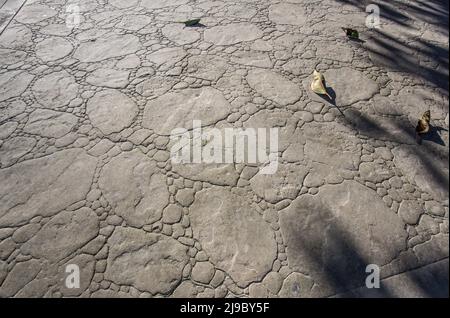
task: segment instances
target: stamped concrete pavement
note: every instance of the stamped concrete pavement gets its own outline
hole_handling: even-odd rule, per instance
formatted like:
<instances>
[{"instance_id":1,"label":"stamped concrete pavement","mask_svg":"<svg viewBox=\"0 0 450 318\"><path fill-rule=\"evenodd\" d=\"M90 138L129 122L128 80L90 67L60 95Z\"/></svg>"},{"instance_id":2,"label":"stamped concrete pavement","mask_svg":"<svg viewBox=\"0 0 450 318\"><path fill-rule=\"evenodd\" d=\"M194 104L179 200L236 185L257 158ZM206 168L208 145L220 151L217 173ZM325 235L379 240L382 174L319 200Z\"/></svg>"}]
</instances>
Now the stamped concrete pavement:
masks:
<instances>
[{"instance_id":1,"label":"stamped concrete pavement","mask_svg":"<svg viewBox=\"0 0 450 318\"><path fill-rule=\"evenodd\" d=\"M448 179L448 5L445 1L265 0L0 0L0 119L0 297L443 297L448 297ZM172 162L170 132L176 128L192 128L192 120L201 120L205 128L279 128L279 167L274 175L260 175L254 164L182 164ZM309 91L312 70L321 70L336 100L333 104ZM419 145L414 134L416 121L427 110L432 110L431 131ZM381 289L366 289L366 266L371 263L380 267ZM381 13L379 29L366 28L366 5L377 3ZM80 285L75 288L66 282L70 263L80 269ZM348 41L340 27L359 29L362 41ZM177 22L201 17L201 26L187 27Z\"/></svg>"}]
</instances>

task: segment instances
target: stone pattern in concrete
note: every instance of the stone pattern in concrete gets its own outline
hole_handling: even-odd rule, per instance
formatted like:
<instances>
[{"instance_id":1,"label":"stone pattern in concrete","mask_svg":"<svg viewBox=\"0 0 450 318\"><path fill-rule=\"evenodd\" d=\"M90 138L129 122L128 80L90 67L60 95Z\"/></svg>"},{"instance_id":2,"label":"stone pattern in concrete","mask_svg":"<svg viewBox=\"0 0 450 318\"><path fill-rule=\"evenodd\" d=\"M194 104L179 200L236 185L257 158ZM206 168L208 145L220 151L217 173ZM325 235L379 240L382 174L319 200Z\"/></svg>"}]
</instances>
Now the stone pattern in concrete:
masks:
<instances>
[{"instance_id":1,"label":"stone pattern in concrete","mask_svg":"<svg viewBox=\"0 0 450 318\"><path fill-rule=\"evenodd\" d=\"M448 296L448 157L448 29L448 7L437 2L425 12L409 5L413 1L378 1L391 9L383 12L380 30L365 29L365 5L370 1L240 0L79 0L80 25L71 29L66 23L68 1L28 0L0 36L0 297L243 297ZM173 164L170 159L170 131L181 126L190 129L195 118L207 128L279 128L279 168L274 175L262 176L253 165ZM309 91L312 70L321 70L336 96L337 107ZM433 130L419 146L414 137L415 120L427 109L431 109ZM383 289L373 293L364 288L366 264L380 265ZM64 286L66 264L79 264L82 284L75 291ZM341 30L344 25L360 29L363 43L348 41ZM186 28L175 22L202 16L203 27Z\"/></svg>"}]
</instances>

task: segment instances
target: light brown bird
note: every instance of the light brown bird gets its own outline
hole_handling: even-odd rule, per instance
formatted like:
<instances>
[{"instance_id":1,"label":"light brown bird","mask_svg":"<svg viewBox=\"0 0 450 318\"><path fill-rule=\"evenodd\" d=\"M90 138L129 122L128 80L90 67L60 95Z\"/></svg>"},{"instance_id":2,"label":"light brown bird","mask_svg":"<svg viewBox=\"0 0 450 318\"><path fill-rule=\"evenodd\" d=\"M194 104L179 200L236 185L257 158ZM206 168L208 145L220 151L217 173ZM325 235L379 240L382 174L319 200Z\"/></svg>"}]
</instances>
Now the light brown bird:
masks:
<instances>
[{"instance_id":1,"label":"light brown bird","mask_svg":"<svg viewBox=\"0 0 450 318\"><path fill-rule=\"evenodd\" d=\"M330 100L332 99L330 95L328 93L324 84L324 79L323 75L319 72L315 70L314 69L313 76L313 80L311 84L311 88L314 93L321 95L327 95Z\"/></svg>"},{"instance_id":2,"label":"light brown bird","mask_svg":"<svg viewBox=\"0 0 450 318\"><path fill-rule=\"evenodd\" d=\"M431 114L430 110L427 110L419 120L417 125L416 130L417 134L421 135L426 134L430 131L430 126Z\"/></svg>"}]
</instances>

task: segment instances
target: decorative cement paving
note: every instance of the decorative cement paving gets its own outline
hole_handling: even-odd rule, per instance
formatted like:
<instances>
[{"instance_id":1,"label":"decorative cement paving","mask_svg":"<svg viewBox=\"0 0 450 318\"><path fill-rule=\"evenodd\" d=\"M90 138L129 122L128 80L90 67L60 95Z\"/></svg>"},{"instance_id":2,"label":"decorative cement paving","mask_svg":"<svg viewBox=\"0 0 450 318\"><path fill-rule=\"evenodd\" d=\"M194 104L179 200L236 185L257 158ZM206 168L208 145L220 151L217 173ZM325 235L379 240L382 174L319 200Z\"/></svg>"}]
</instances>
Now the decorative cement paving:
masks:
<instances>
[{"instance_id":1,"label":"decorative cement paving","mask_svg":"<svg viewBox=\"0 0 450 318\"><path fill-rule=\"evenodd\" d=\"M365 1L283 1L105 0L28 0L0 36L0 296L5 297L160 297L243 297L448 296L448 29L448 7L435 2L427 10L418 8L414 1L381 2L382 25L379 31L365 29ZM176 127L190 128L195 118L208 127L279 128L279 166L275 175L258 175L255 165L171 164L169 132ZM309 91L310 75L315 68L323 72L341 110ZM414 139L414 123L427 108L431 110L434 130L419 146ZM364 288L366 264L380 265L383 289L375 291ZM64 284L66 264L77 264L81 271L80 289L69 289ZM81 14L80 27L71 29L65 25L68 4L78 4ZM348 42L341 32L342 25L360 28L364 43ZM204 27L186 28L174 22L201 16Z\"/></svg>"}]
</instances>

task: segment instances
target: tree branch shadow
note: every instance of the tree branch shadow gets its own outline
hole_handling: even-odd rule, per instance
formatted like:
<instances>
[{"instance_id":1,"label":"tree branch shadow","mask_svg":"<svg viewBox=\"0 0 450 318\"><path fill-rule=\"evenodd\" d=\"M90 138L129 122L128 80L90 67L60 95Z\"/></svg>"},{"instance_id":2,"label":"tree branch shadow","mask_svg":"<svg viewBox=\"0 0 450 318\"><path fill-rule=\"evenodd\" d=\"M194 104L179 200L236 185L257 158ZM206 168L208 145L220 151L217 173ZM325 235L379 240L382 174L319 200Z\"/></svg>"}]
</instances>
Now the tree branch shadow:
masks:
<instances>
[{"instance_id":1,"label":"tree branch shadow","mask_svg":"<svg viewBox=\"0 0 450 318\"><path fill-rule=\"evenodd\" d=\"M287 252L292 268L311 278L315 283L311 290L298 296L304 297L375 298L392 298L410 294L419 291L421 296L430 297L448 297L448 288L444 288L442 284L448 284L448 271L437 270L433 267L428 267L433 261L423 265L416 262L406 263L393 274L395 276L399 274L403 274L412 285L406 286L393 285L385 282L391 277L384 277L382 271L380 288L373 289L366 287L366 280L369 274L365 271L369 264L379 265L381 270L386 263L377 264L376 261L390 262L389 259L380 258L375 252L383 247L378 245L378 249L372 249L370 244L363 243L365 247L360 246L364 240L371 237L370 229L360 223L359 232L363 237L350 233L353 228L351 224L343 223L341 215L350 211L343 210L338 213L329 206L330 202L316 201L313 195L306 195L289 207L290 211L283 211L279 213L290 213L289 217L282 220L282 227L283 235L287 234ZM359 202L363 209L372 202ZM400 290L405 286L408 290ZM388 237L391 233L383 234Z\"/></svg>"},{"instance_id":2,"label":"tree branch shadow","mask_svg":"<svg viewBox=\"0 0 450 318\"><path fill-rule=\"evenodd\" d=\"M310 291L309 297L367 298L393 298L397 295L384 285L382 281L379 289L371 289L366 286L367 273L366 269L369 264L373 264L377 258L373 251L367 250L363 251L354 240L337 215L325 204L318 205L312 201L313 197L309 195L303 200L298 202L294 209L295 214L290 216L297 216L303 220L300 225L294 223L296 227L292 229L295 233L295 237L291 235L288 245L288 255L300 255L300 259L294 257L290 260L299 271L306 274L315 282L315 286ZM360 202L361 205L367 205L371 202ZM381 268L384 264L375 264ZM308 293L300 296L307 297Z\"/></svg>"},{"instance_id":3,"label":"tree branch shadow","mask_svg":"<svg viewBox=\"0 0 450 318\"><path fill-rule=\"evenodd\" d=\"M409 145L414 151L415 157L419 159L424 168L435 183L444 189L448 189L449 185L449 177L442 170L438 162L448 162L449 158L448 150L443 139L439 134L439 129L443 130L443 128L433 127L429 134L422 136L423 139L439 145L446 149L445 152L436 153L436 149L427 143L421 145L417 145L415 127L410 124L408 120L403 120L383 118L389 126L396 130L399 134L393 135L378 123L365 114L355 109L346 109L347 116L346 120L356 131L366 136L377 139L398 142L396 143Z\"/></svg>"},{"instance_id":4,"label":"tree branch shadow","mask_svg":"<svg viewBox=\"0 0 450 318\"><path fill-rule=\"evenodd\" d=\"M382 31L382 29L373 29L367 32L369 36L364 44L374 63L388 68L392 70L404 72L412 74L428 83L444 90L448 96L449 88L449 75L448 44L442 43L440 46L438 43L423 39L423 37L411 36L414 43L399 40L392 35ZM411 3L401 2L397 0L388 1L380 0L376 1L336 0L336 1L358 8L365 13L366 6L373 3L379 6L382 20L395 24L400 25L406 29L415 30L414 23L415 19L432 25L435 30L441 33L448 38L448 31L449 21L448 17L449 9L449 2L444 0L421 1L417 4Z\"/></svg>"}]
</instances>

